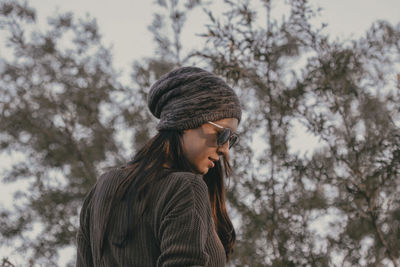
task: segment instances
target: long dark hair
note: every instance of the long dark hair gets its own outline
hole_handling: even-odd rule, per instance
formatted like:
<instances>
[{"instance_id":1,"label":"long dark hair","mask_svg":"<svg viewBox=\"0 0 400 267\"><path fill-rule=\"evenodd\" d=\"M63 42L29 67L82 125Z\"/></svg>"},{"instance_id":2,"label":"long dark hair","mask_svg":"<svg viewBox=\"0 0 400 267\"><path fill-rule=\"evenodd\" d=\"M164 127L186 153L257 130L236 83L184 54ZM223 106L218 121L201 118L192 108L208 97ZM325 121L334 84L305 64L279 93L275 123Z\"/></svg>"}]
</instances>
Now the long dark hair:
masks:
<instances>
[{"instance_id":1,"label":"long dark hair","mask_svg":"<svg viewBox=\"0 0 400 267\"><path fill-rule=\"evenodd\" d=\"M147 204L151 195L151 184L160 179L175 171L185 171L194 172L190 163L185 157L183 152L182 141L183 131L171 130L162 130L151 139L138 151L133 159L125 165L119 168L129 171L128 174L118 186L111 200L111 210L121 201L127 201L128 207L131 207L135 200L143 200L144 204L140 211L140 215L144 214L148 206ZM222 158L203 178L208 187L210 201L212 214L216 231L225 249L226 257L228 260L232 253L236 237L234 229L231 221L226 210L224 181L225 177L229 177L230 171L230 167L228 159ZM135 222L130 208L126 210L127 221L126 226L119 237L113 238L113 244L119 247L124 247L133 233ZM101 241L103 245L108 232L109 225L111 214L106 214L105 222L106 226ZM165 169L165 164L168 164L169 169ZM103 248L101 247L101 255Z\"/></svg>"}]
</instances>

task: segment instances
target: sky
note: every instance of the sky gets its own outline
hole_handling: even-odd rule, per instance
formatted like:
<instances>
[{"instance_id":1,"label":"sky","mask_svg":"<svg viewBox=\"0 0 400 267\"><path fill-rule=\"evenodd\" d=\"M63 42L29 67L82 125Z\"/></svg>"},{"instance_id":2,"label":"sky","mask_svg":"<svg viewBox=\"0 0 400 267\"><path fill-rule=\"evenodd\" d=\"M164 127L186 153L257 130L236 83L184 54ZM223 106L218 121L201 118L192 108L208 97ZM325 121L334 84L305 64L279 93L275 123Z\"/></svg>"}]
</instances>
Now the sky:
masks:
<instances>
[{"instance_id":1,"label":"sky","mask_svg":"<svg viewBox=\"0 0 400 267\"><path fill-rule=\"evenodd\" d=\"M153 0L54 0L29 0L30 5L37 9L39 20L44 23L47 17L57 12L72 11L76 17L82 17L89 14L97 20L104 42L109 45L113 45L113 51L116 67L122 70L126 76L130 74L132 61L147 56L151 56L154 51L154 46L151 35L147 29L151 22L153 12L158 9ZM384 19L394 24L400 22L400 1L396 0L310 0L311 5L322 7L320 20L328 24L326 31L333 37L347 38L352 37L360 37L370 26L373 21ZM201 10L196 10L190 13L187 25L183 30L183 41L184 47L195 47L199 42L195 34L203 31L206 20ZM217 6L212 10L222 10L221 0L211 0ZM256 0L250 0L252 4L260 2Z\"/></svg>"},{"instance_id":2,"label":"sky","mask_svg":"<svg viewBox=\"0 0 400 267\"><path fill-rule=\"evenodd\" d=\"M43 0L28 0L29 4L36 9L40 25L46 25L46 18L55 14L72 11L75 17L83 17L87 14L96 19L105 44L112 47L115 67L122 72L123 77L128 77L131 70L132 61L152 56L155 48L152 37L147 28L151 24L153 13L157 9L152 0ZM326 22L328 25L324 32L330 34L331 38L350 39L362 36L375 20L386 20L394 25L400 22L400 0L311 0L311 4L322 8L319 19L314 23ZM199 48L201 44L195 34L204 31L205 17L200 10L191 12L187 25L183 32L183 44L187 47ZM6 207L12 207L12 192L21 185L16 184L9 186L0 186L0 202ZM301 142L296 149L303 152L315 141L312 136L305 135ZM0 153L0 173L10 165L4 158L8 157ZM10 256L8 251L0 250L0 259L6 256ZM60 267L65 265L67 256L60 259ZM221 11L222 6L217 3L215 11ZM65 254L70 256L71 250ZM0 57L4 56L0 51Z\"/></svg>"}]
</instances>

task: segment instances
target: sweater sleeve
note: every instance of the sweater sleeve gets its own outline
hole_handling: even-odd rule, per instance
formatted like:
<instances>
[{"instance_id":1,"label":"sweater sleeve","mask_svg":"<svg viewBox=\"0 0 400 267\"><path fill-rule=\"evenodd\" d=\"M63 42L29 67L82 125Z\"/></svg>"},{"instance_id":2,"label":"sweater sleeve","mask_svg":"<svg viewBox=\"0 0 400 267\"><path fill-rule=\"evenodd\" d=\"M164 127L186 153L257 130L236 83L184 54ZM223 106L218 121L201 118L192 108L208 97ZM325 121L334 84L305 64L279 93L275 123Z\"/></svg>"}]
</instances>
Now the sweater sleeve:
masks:
<instances>
[{"instance_id":1,"label":"sweater sleeve","mask_svg":"<svg viewBox=\"0 0 400 267\"><path fill-rule=\"evenodd\" d=\"M160 255L157 261L157 266L163 267L172 266L206 266L210 257L205 251L205 244L207 239L209 228L209 219L211 215L211 210L209 202L207 186L201 178L190 173L182 173L168 189L171 194L167 194L161 215L161 220L158 234L160 242Z\"/></svg>"},{"instance_id":2,"label":"sweater sleeve","mask_svg":"<svg viewBox=\"0 0 400 267\"><path fill-rule=\"evenodd\" d=\"M76 267L89 267L94 266L93 263L91 248L90 239L89 225L90 219L90 204L95 187L93 187L85 199L80 213L80 225L77 234L77 254Z\"/></svg>"}]
</instances>

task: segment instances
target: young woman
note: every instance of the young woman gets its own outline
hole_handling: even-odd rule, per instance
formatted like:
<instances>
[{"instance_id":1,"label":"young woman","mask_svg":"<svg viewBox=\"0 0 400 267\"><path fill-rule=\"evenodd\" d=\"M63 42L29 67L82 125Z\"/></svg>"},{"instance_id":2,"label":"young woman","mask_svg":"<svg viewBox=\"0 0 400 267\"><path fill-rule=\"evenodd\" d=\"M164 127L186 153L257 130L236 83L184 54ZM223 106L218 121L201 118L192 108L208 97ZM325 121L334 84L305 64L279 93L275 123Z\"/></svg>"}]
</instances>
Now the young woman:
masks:
<instances>
[{"instance_id":1,"label":"young woman","mask_svg":"<svg viewBox=\"0 0 400 267\"><path fill-rule=\"evenodd\" d=\"M103 174L85 199L80 216L80 226L77 237L77 266L224 266L232 252L235 240L235 231L226 210L224 187L224 178L229 175L229 149L237 142L238 137L235 133L241 118L241 110L238 98L232 89L221 79L211 73L197 67L184 67L172 71L159 79L151 88L148 99L148 106L153 115L160 119L157 126L158 134L149 141L126 165Z\"/></svg>"}]
</instances>

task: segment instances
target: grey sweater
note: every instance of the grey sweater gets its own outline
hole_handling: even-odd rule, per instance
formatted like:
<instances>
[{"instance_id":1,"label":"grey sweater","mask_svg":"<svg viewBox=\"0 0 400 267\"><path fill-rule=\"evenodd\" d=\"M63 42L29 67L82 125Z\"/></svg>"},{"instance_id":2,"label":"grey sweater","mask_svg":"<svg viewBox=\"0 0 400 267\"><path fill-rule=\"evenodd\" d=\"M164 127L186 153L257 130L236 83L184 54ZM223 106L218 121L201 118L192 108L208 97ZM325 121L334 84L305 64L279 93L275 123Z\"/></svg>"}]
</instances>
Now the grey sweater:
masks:
<instances>
[{"instance_id":1,"label":"grey sweater","mask_svg":"<svg viewBox=\"0 0 400 267\"><path fill-rule=\"evenodd\" d=\"M81 210L80 223L77 238L77 261L76 266L138 266L142 267L149 266L225 266L225 253L224 248L215 230L212 218L207 186L200 175L187 172L175 172L155 183L151 189L153 193L150 205L151 209L142 216L136 215L143 203L135 202L131 208L134 213L134 219L137 223L132 234L132 237L124 247L119 247L114 245L115 238L121 235L121 231L126 225L126 215L127 205L125 201L120 203L111 211L110 229L104 244L103 256L100 258L101 234L104 230L104 214L110 209L112 196L121 180L126 177L128 171L120 170L113 170L101 176L86 198Z\"/></svg>"}]
</instances>

